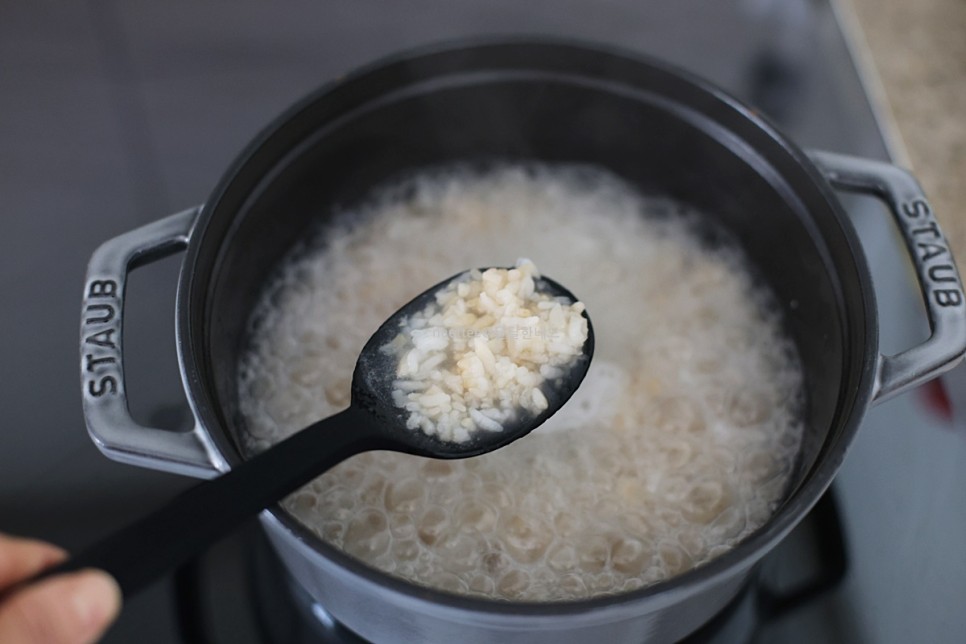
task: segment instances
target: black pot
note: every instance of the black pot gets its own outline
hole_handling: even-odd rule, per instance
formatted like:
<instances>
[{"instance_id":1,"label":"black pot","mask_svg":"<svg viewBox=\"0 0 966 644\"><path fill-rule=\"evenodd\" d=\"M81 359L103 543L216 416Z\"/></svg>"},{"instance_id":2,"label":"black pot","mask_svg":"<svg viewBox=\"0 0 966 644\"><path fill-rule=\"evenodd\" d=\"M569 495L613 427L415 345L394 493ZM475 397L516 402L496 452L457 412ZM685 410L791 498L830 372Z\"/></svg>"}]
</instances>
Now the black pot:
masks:
<instances>
[{"instance_id":1,"label":"black pot","mask_svg":"<svg viewBox=\"0 0 966 644\"><path fill-rule=\"evenodd\" d=\"M322 212L361 198L372 185L419 167L472 158L591 163L606 167L646 192L657 191L711 212L738 238L777 296L805 367L807 433L786 499L770 521L732 551L672 580L622 595L555 604L510 603L460 597L411 585L369 568L318 540L278 506L262 513L262 523L290 572L338 619L367 639L415 641L662 641L680 638L698 627L732 598L754 564L798 523L831 482L869 404L927 380L956 364L966 349L966 318L961 284L944 239L914 178L889 164L820 153L804 154L757 114L709 84L661 64L607 49L560 42L515 40L438 47L382 61L313 93L270 125L233 164L207 203L111 240L95 253L88 273L82 327L82 380L85 412L91 436L106 455L125 462L198 476L210 476L239 462L236 369L248 318L265 275ZM193 432L181 434L137 426L127 412L120 345L125 275L131 267L186 247L177 300L177 340L184 384L197 424ZM933 332L926 342L893 358L879 355L875 298L865 257L832 188L871 193L889 204L915 263Z\"/></svg>"}]
</instances>

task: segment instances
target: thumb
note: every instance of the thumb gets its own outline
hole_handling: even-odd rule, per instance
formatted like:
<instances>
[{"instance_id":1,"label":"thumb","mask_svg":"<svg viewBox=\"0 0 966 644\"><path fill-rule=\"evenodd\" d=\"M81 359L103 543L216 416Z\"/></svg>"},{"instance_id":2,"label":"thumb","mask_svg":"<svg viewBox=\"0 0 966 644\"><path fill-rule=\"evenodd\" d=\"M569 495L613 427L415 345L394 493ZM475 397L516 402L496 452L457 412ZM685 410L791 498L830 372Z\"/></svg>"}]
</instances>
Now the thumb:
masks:
<instances>
[{"instance_id":1,"label":"thumb","mask_svg":"<svg viewBox=\"0 0 966 644\"><path fill-rule=\"evenodd\" d=\"M0 605L0 641L21 644L88 644L97 640L120 611L121 594L117 583L105 572L94 570L86 570L57 576L37 583L15 594Z\"/></svg>"}]
</instances>

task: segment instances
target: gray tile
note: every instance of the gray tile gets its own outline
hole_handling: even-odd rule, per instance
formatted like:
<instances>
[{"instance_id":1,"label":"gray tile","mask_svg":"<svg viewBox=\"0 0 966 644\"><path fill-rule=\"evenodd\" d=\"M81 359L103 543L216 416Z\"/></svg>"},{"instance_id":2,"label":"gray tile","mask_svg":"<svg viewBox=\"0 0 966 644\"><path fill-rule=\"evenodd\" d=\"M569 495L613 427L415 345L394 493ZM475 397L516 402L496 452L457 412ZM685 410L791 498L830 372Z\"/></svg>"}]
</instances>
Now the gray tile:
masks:
<instances>
[{"instance_id":1,"label":"gray tile","mask_svg":"<svg viewBox=\"0 0 966 644\"><path fill-rule=\"evenodd\" d=\"M118 123L117 82L104 74L102 52L85 3L3 3L0 7L0 59L5 63L0 81L0 288L6 304L0 323L6 341L0 366L3 448L0 452L0 529L32 528L66 543L85 532L84 523L99 515L89 507L120 486L132 491L158 487L156 475L109 463L97 452L87 435L81 414L78 378L77 328L84 273L90 254L100 242L166 212L145 203L141 181ZM115 506L107 511L110 517L124 514ZM75 516L70 510L85 507L87 511Z\"/></svg>"},{"instance_id":2,"label":"gray tile","mask_svg":"<svg viewBox=\"0 0 966 644\"><path fill-rule=\"evenodd\" d=\"M107 82L93 75L53 80L33 77L8 78L4 86L10 91L0 92L0 112L3 116L0 129L0 192L3 196L4 238L0 244L16 244L19 252L0 255L0 280L11 275L11 271L27 268L50 259L26 255L29 243L35 253L42 248L59 253L83 254L117 222L117 233L138 219L135 212L136 189L127 175L128 160L114 120ZM96 229L92 229L91 221L97 221Z\"/></svg>"},{"instance_id":3,"label":"gray tile","mask_svg":"<svg viewBox=\"0 0 966 644\"><path fill-rule=\"evenodd\" d=\"M130 36L132 61L143 79L246 70L301 69L316 77L331 77L376 57L404 48L443 40L488 34L529 33L579 37L656 53L674 49L667 42L694 41L693 59L682 62L710 68L716 63L701 53L723 42L742 42L741 35L715 28L714 12L723 11L712 4L691 0L683 2L587 2L580 0L537 0L532 2L459 0L448 2L417 0L396 3L371 0L342 0L289 2L283 10L271 4L252 0L232 3L231 12L209 3L181 3L172 11L170 3L160 4L140 0L121 4L117 9L126 34ZM681 29L670 35L663 27L667 20L651 20L654 11L679 14ZM703 20L689 19L701 12Z\"/></svg>"},{"instance_id":4,"label":"gray tile","mask_svg":"<svg viewBox=\"0 0 966 644\"><path fill-rule=\"evenodd\" d=\"M5 87L8 77L22 74L39 75L51 78L61 78L88 74L96 65L99 45L89 24L89 4L85 2L76 2L41 0L34 2L27 0L5 0L0 6L0 59L3 63L3 75L0 81Z\"/></svg>"},{"instance_id":5,"label":"gray tile","mask_svg":"<svg viewBox=\"0 0 966 644\"><path fill-rule=\"evenodd\" d=\"M210 72L205 74L147 80L140 83L139 89L144 99L146 118L154 147L158 153L159 171L166 190L175 208L187 207L204 201L236 155L273 118L303 94L308 84L303 74L286 70L265 71L245 69L231 72Z\"/></svg>"},{"instance_id":6,"label":"gray tile","mask_svg":"<svg viewBox=\"0 0 966 644\"><path fill-rule=\"evenodd\" d=\"M144 122L171 205L176 209L203 200L236 153L266 124L292 102L332 78L383 55L409 47L469 35L529 32L579 36L659 53L674 48L679 38L693 38L697 43L736 37L708 27L709 21L694 21L693 33L667 34L655 26L649 29L648 3L601 3L592 22L577 18L588 9L581 1L520 3L504 0L489 2L430 2L384 3L355 0L288 3L283 11L267 3L249 1L233 3L231 12L207 3L184 3L174 10L168 5L139 1L114 5L130 58L131 79L144 111ZM678 61L723 76L732 73L725 67L716 70L714 61L702 59L698 47L693 60ZM691 1L674 9L686 17L690 12L715 10Z\"/></svg>"}]
</instances>

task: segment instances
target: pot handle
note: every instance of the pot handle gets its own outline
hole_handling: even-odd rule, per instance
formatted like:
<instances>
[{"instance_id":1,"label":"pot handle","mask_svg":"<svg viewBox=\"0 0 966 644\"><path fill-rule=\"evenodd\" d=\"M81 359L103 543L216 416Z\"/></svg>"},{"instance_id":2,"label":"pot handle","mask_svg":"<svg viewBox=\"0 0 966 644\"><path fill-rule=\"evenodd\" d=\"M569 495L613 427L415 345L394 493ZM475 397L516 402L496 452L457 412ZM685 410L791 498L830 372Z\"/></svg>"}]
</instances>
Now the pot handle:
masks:
<instances>
[{"instance_id":1,"label":"pot handle","mask_svg":"<svg viewBox=\"0 0 966 644\"><path fill-rule=\"evenodd\" d=\"M892 356L878 355L873 401L878 402L920 385L957 365L966 351L966 304L961 281L946 240L916 179L909 173L889 163L820 151L810 151L809 155L832 186L840 190L871 195L880 198L890 209L909 252L917 275L930 327L930 337L923 343Z\"/></svg>"},{"instance_id":2,"label":"pot handle","mask_svg":"<svg viewBox=\"0 0 966 644\"><path fill-rule=\"evenodd\" d=\"M89 435L103 454L117 461L190 476L209 478L217 473L210 455L210 440L197 421L193 430L181 432L145 427L136 422L130 414L126 397L122 345L123 317L127 275L134 268L159 260L185 248L200 206L167 217L108 240L95 251L89 263L82 305L80 351L83 408Z\"/></svg>"}]
</instances>

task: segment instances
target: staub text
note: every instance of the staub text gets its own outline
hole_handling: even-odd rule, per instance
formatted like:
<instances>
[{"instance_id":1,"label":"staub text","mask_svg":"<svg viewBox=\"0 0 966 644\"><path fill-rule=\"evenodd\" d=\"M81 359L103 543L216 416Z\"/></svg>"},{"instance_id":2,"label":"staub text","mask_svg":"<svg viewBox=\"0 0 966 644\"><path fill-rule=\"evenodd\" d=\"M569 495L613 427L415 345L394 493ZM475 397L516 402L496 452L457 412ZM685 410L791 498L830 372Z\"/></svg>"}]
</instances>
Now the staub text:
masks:
<instances>
[{"instance_id":1,"label":"staub text","mask_svg":"<svg viewBox=\"0 0 966 644\"><path fill-rule=\"evenodd\" d=\"M907 220L915 253L922 265L925 279L932 298L937 305L943 307L958 307L963 305L964 301L963 293L948 249L948 245L937 225L929 205L924 199L916 199L902 204L901 210Z\"/></svg>"},{"instance_id":2,"label":"staub text","mask_svg":"<svg viewBox=\"0 0 966 644\"><path fill-rule=\"evenodd\" d=\"M96 398L117 394L120 381L118 352L120 339L119 296L119 284L113 280L93 280L88 284L85 296L83 315L83 366L86 382L84 390L85 394Z\"/></svg>"}]
</instances>

